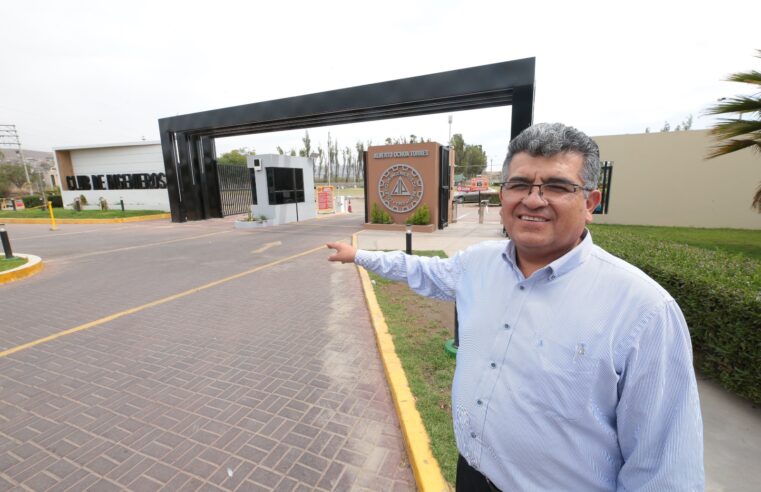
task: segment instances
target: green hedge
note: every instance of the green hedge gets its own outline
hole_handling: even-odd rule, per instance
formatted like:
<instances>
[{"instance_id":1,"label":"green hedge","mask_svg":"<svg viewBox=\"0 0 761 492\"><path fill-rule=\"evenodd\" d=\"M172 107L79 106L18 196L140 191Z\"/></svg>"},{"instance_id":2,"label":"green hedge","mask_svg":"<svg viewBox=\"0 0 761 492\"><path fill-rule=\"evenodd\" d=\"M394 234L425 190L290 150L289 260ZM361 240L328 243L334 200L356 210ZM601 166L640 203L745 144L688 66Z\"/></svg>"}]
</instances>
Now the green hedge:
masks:
<instances>
[{"instance_id":1,"label":"green hedge","mask_svg":"<svg viewBox=\"0 0 761 492\"><path fill-rule=\"evenodd\" d=\"M41 196L37 195L28 195L26 196L21 196L25 207L26 208L40 207L42 204L42 200Z\"/></svg>"},{"instance_id":2,"label":"green hedge","mask_svg":"<svg viewBox=\"0 0 761 492\"><path fill-rule=\"evenodd\" d=\"M593 228L593 235L596 243L611 253L639 267L663 286L679 303L689 325L695 356L695 366L705 375L720 382L726 389L761 405L761 304L761 262L738 255L698 248L676 243L654 240L619 231L607 230L603 228Z\"/></svg>"},{"instance_id":3,"label":"green hedge","mask_svg":"<svg viewBox=\"0 0 761 492\"><path fill-rule=\"evenodd\" d=\"M23 201L25 207L28 208L41 207L43 204L41 195L28 195L21 197ZM53 207L57 207L62 208L63 204L62 197L59 195L48 195L47 199L52 203Z\"/></svg>"},{"instance_id":4,"label":"green hedge","mask_svg":"<svg viewBox=\"0 0 761 492\"><path fill-rule=\"evenodd\" d=\"M63 208L63 203L62 196L60 195L50 195L46 198L52 203L52 207Z\"/></svg>"}]
</instances>

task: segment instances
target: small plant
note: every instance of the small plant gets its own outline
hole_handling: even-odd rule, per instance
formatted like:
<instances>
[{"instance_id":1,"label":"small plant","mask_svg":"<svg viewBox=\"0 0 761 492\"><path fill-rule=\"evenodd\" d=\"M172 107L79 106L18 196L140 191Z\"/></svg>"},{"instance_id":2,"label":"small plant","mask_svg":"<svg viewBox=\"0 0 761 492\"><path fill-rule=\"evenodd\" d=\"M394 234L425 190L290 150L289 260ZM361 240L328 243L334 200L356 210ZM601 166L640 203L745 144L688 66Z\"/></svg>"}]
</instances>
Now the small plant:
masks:
<instances>
[{"instance_id":1,"label":"small plant","mask_svg":"<svg viewBox=\"0 0 761 492\"><path fill-rule=\"evenodd\" d=\"M104 211L107 211L109 208L107 201L104 197L100 197L99 200L100 209Z\"/></svg>"},{"instance_id":2,"label":"small plant","mask_svg":"<svg viewBox=\"0 0 761 492\"><path fill-rule=\"evenodd\" d=\"M423 206L416 209L414 213L407 219L406 224L417 225L428 225L430 222L430 212L428 206L424 204Z\"/></svg>"},{"instance_id":3,"label":"small plant","mask_svg":"<svg viewBox=\"0 0 761 492\"><path fill-rule=\"evenodd\" d=\"M266 222L269 218L265 215L261 215L257 216L253 214L253 213L249 211L244 221L249 222Z\"/></svg>"},{"instance_id":4,"label":"small plant","mask_svg":"<svg viewBox=\"0 0 761 492\"><path fill-rule=\"evenodd\" d=\"M84 195L80 195L79 198L80 204L83 206L88 205L88 203L87 199Z\"/></svg>"},{"instance_id":5,"label":"small plant","mask_svg":"<svg viewBox=\"0 0 761 492\"><path fill-rule=\"evenodd\" d=\"M374 203L371 210L371 223L376 224L393 224L394 222L389 213L385 210L381 210L377 203Z\"/></svg>"}]
</instances>

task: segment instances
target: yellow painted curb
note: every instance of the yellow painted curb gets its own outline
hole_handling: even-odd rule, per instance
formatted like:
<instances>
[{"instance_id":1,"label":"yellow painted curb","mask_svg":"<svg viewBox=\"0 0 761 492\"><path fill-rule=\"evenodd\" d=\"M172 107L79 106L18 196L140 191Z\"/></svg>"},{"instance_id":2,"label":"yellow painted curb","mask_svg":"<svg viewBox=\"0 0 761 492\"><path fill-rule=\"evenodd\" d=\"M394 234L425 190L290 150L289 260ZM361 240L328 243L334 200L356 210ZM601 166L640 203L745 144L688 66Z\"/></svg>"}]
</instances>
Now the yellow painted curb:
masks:
<instances>
[{"instance_id":1,"label":"yellow painted curb","mask_svg":"<svg viewBox=\"0 0 761 492\"><path fill-rule=\"evenodd\" d=\"M16 281L33 275L41 271L43 267L43 263L40 257L32 255L28 255L16 253L14 256L22 257L28 260L25 264L10 270L0 272L0 284Z\"/></svg>"},{"instance_id":2,"label":"yellow painted curb","mask_svg":"<svg viewBox=\"0 0 761 492\"><path fill-rule=\"evenodd\" d=\"M386 376L399 419L409 459L419 490L425 492L449 492L451 488L444 478L439 465L431 451L430 440L418 411L405 374L395 350L394 344L376 297L367 271L357 266L375 333L378 347ZM356 247L358 235L354 234L351 243Z\"/></svg>"},{"instance_id":3,"label":"yellow painted curb","mask_svg":"<svg viewBox=\"0 0 761 492\"><path fill-rule=\"evenodd\" d=\"M163 213L150 215L129 217L108 219L78 219L56 218L56 224L94 224L117 223L136 222L156 220L171 218L171 213ZM0 223L13 224L50 224L50 218L14 218L0 217Z\"/></svg>"}]
</instances>

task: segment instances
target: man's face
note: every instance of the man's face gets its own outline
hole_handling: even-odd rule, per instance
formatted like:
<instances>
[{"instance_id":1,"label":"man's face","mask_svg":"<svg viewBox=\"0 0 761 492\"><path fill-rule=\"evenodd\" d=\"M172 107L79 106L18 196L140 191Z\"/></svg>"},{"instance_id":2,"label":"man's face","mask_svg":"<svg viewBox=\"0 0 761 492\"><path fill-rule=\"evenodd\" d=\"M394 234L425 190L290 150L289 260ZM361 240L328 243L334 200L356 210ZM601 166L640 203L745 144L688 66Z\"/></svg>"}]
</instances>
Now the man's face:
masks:
<instances>
[{"instance_id":1,"label":"man's face","mask_svg":"<svg viewBox=\"0 0 761 492\"><path fill-rule=\"evenodd\" d=\"M520 198L502 193L502 201L501 214L504 226L515 245L520 259L546 265L568 252L578 243L586 225L592 221L592 212L600 201L601 195L598 190L593 190L586 199L582 190L549 200L539 196L539 188L535 186L527 197L523 192ZM559 183L583 185L581 174L584 159L579 153L561 153L548 157L533 157L524 151L513 156L510 166L508 181L518 180L533 184L550 183Z\"/></svg>"}]
</instances>

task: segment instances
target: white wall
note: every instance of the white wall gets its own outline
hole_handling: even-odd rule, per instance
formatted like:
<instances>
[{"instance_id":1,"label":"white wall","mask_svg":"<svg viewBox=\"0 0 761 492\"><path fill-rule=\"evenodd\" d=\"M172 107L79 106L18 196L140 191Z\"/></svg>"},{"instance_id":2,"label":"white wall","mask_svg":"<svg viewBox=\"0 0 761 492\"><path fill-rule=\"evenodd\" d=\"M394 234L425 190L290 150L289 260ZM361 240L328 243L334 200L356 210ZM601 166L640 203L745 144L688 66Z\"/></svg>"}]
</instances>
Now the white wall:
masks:
<instances>
[{"instance_id":1,"label":"white wall","mask_svg":"<svg viewBox=\"0 0 761 492\"><path fill-rule=\"evenodd\" d=\"M114 174L165 173L161 145L156 142L135 145L111 146L69 150L74 175L105 175ZM96 208L100 197L105 197L111 209L118 208L120 200L124 200L125 209L159 210L170 211L167 189L147 189L85 190L65 191L65 176L58 176L62 187L62 196L65 206L69 206L77 196L84 195L89 203L88 208Z\"/></svg>"},{"instance_id":2,"label":"white wall","mask_svg":"<svg viewBox=\"0 0 761 492\"><path fill-rule=\"evenodd\" d=\"M251 205L251 213L258 216L264 215L268 218L273 220L275 224L283 224L297 221L297 214L300 221L316 218L315 196L312 158L273 154L263 154L265 155L247 156L247 164L249 168L254 168L254 159L259 159L262 164L261 171L257 171L255 175L257 198L257 205ZM296 204L269 205L266 172L267 167L296 168L303 168L305 202Z\"/></svg>"}]
</instances>

